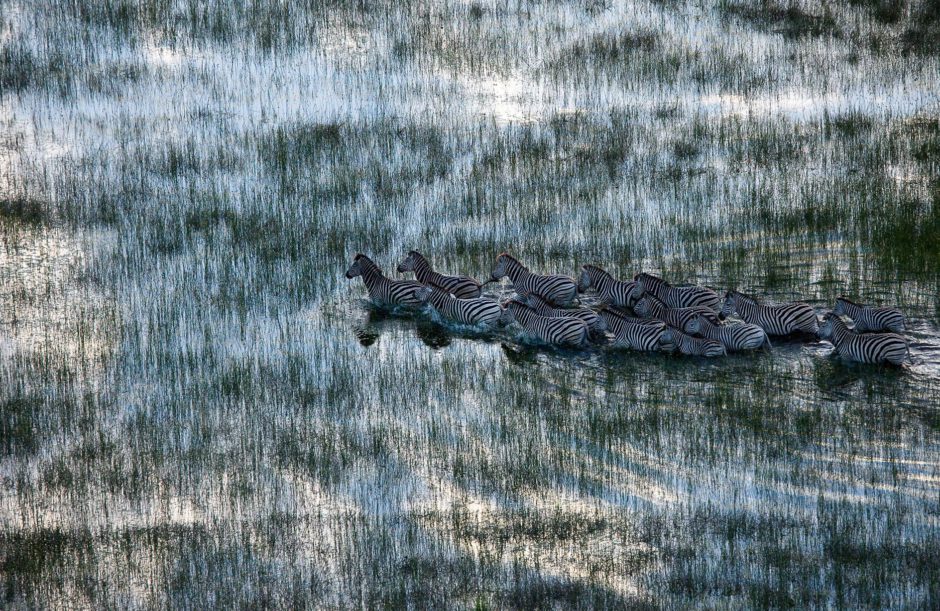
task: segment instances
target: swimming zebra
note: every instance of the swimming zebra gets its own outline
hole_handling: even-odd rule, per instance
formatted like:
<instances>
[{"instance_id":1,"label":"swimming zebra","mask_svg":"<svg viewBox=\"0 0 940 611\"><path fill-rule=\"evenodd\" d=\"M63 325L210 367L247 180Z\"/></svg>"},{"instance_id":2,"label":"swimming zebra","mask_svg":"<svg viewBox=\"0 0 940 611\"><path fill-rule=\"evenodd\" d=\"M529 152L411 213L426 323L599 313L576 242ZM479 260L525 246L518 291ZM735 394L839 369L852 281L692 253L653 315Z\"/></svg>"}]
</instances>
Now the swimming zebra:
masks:
<instances>
[{"instance_id":1,"label":"swimming zebra","mask_svg":"<svg viewBox=\"0 0 940 611\"><path fill-rule=\"evenodd\" d=\"M694 315L686 324L684 328L685 332L694 335L700 335L706 338L719 341L730 351L752 350L765 346L769 349L771 345L766 332L759 326L747 323L724 325L717 325L698 315Z\"/></svg>"},{"instance_id":2,"label":"swimming zebra","mask_svg":"<svg viewBox=\"0 0 940 611\"><path fill-rule=\"evenodd\" d=\"M709 307L697 306L682 308L670 308L660 300L651 294L646 293L634 305L634 311L641 316L660 320L677 329L683 329L692 316L697 314L717 324L718 320L717 315Z\"/></svg>"},{"instance_id":3,"label":"swimming zebra","mask_svg":"<svg viewBox=\"0 0 940 611\"><path fill-rule=\"evenodd\" d=\"M519 323L525 331L548 343L562 345L581 346L586 343L588 335L588 325L580 319L567 317L551 318L538 315L531 307L514 299L506 303L501 322L508 325L514 321Z\"/></svg>"},{"instance_id":4,"label":"swimming zebra","mask_svg":"<svg viewBox=\"0 0 940 611\"><path fill-rule=\"evenodd\" d=\"M722 300L717 293L710 289L698 286L674 287L663 279L647 273L639 273L634 278L640 288L637 298L645 292L651 293L671 308L682 308L699 306L709 308L717 311Z\"/></svg>"},{"instance_id":5,"label":"swimming zebra","mask_svg":"<svg viewBox=\"0 0 940 611\"><path fill-rule=\"evenodd\" d=\"M522 295L527 295L534 292L556 305L565 306L570 304L575 298L577 290L576 283L570 277L562 275L541 275L531 272L516 259L507 253L503 253L498 256L496 264L491 273L491 279L496 282L507 276L511 279L516 292Z\"/></svg>"},{"instance_id":6,"label":"swimming zebra","mask_svg":"<svg viewBox=\"0 0 940 611\"><path fill-rule=\"evenodd\" d=\"M639 297L637 282L617 280L600 267L593 265L582 265L577 285L577 292L583 293L593 286L602 300L606 303L623 307L629 307L635 299Z\"/></svg>"},{"instance_id":7,"label":"swimming zebra","mask_svg":"<svg viewBox=\"0 0 940 611\"><path fill-rule=\"evenodd\" d=\"M461 276L450 276L441 274L434 271L429 261L417 251L411 250L408 255L396 268L399 273L413 271L418 281L426 285L433 284L460 299L466 299L478 297L482 294L482 284L471 277Z\"/></svg>"},{"instance_id":8,"label":"swimming zebra","mask_svg":"<svg viewBox=\"0 0 940 611\"><path fill-rule=\"evenodd\" d=\"M606 323L607 329L614 334L613 347L623 347L641 351L652 351L662 349L661 336L666 327L665 322L638 319L621 315L612 310L606 309L599 311L599 315Z\"/></svg>"},{"instance_id":9,"label":"swimming zebra","mask_svg":"<svg viewBox=\"0 0 940 611\"><path fill-rule=\"evenodd\" d=\"M677 350L681 353L686 355L712 357L723 356L727 354L725 347L721 342L715 340L702 338L696 338L686 334L673 327L666 327L661 336L662 341L667 344L671 344Z\"/></svg>"},{"instance_id":10,"label":"swimming zebra","mask_svg":"<svg viewBox=\"0 0 940 611\"><path fill-rule=\"evenodd\" d=\"M853 360L865 363L878 363L887 362L896 365L900 365L909 358L909 348L906 339L896 333L880 333L858 334L849 329L836 313L830 312L825 315L822 324L819 329L819 336L829 341L834 345L836 353Z\"/></svg>"},{"instance_id":11,"label":"swimming zebra","mask_svg":"<svg viewBox=\"0 0 940 611\"><path fill-rule=\"evenodd\" d=\"M766 305L758 304L755 299L737 291L728 291L721 309L721 314L726 317L737 312L745 322L757 325L764 329L768 335L786 335L800 331L815 334L818 330L818 322L815 312L812 307L804 303L795 302L779 305Z\"/></svg>"},{"instance_id":12,"label":"swimming zebra","mask_svg":"<svg viewBox=\"0 0 940 611\"><path fill-rule=\"evenodd\" d=\"M905 327L905 317L898 309L889 307L873 307L855 303L844 297L838 297L833 311L837 314L849 317L854 323L854 330L859 333L884 331L903 332Z\"/></svg>"},{"instance_id":13,"label":"swimming zebra","mask_svg":"<svg viewBox=\"0 0 940 611\"><path fill-rule=\"evenodd\" d=\"M525 297L526 304L541 316L552 317L570 317L577 318L584 321L588 326L590 330L601 333L607 329L603 319L596 313L592 310L584 307L567 309L554 307L546 300L536 293L531 293Z\"/></svg>"},{"instance_id":14,"label":"swimming zebra","mask_svg":"<svg viewBox=\"0 0 940 611\"><path fill-rule=\"evenodd\" d=\"M414 290L414 297L423 303L429 303L443 316L454 321L470 325L486 325L492 327L498 323L502 315L502 307L494 301L484 298L461 299L454 296L433 283Z\"/></svg>"},{"instance_id":15,"label":"swimming zebra","mask_svg":"<svg viewBox=\"0 0 940 611\"><path fill-rule=\"evenodd\" d=\"M401 306L419 308L423 305L414 295L414 290L423 287L420 283L409 280L396 280L387 278L379 267L370 259L366 255L359 253L345 275L348 280L360 275L368 290L370 299L377 305L387 307Z\"/></svg>"}]
</instances>

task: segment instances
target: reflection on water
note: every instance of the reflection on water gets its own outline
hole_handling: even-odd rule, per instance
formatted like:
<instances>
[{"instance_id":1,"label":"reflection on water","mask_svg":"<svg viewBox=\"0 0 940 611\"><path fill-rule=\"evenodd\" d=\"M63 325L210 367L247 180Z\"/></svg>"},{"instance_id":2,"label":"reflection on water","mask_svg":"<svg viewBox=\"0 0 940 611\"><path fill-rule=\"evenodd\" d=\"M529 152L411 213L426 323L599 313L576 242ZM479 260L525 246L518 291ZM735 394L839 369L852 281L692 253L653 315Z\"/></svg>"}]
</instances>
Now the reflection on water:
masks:
<instances>
[{"instance_id":1,"label":"reflection on water","mask_svg":"<svg viewBox=\"0 0 940 611\"><path fill-rule=\"evenodd\" d=\"M159 607L647 606L652 607L937 607L940 543L940 326L937 232L938 56L925 51L898 52L922 24L914 2L893 26L859 3L807 3L763 15L731 3L559 2L512 6L501 3L208 3L191 11L172 3L40 2L16 4L0 23L0 531L0 586L6 606ZM564 351L528 342L515 327L483 333L423 312L384 312L365 304L363 284L341 277L355 251L368 252L388 273L411 247L425 251L442 271L487 278L497 253L508 249L539 272L568 274L593 261L624 279L643 269L676 281L756 293L770 300L807 300L821 316L841 293L865 302L895 304L908 314L912 364L900 369L857 365L834 357L830 345L810 337L775 340L773 350L710 360L591 347ZM497 300L512 294L505 283L486 287Z\"/></svg>"}]
</instances>

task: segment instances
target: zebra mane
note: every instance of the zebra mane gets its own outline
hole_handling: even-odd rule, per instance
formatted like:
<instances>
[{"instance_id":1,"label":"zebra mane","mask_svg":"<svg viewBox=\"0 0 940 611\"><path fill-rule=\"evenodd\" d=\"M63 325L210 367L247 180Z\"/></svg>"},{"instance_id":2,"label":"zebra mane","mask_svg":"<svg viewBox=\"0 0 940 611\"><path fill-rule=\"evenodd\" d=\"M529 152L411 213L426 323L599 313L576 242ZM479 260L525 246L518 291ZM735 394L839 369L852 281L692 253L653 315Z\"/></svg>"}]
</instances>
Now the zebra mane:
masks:
<instances>
[{"instance_id":1,"label":"zebra mane","mask_svg":"<svg viewBox=\"0 0 940 611\"><path fill-rule=\"evenodd\" d=\"M533 291L526 294L527 297L533 297L547 305L551 305L551 303L543 296L537 292ZM524 305L528 305L527 303Z\"/></svg>"},{"instance_id":2,"label":"zebra mane","mask_svg":"<svg viewBox=\"0 0 940 611\"><path fill-rule=\"evenodd\" d=\"M672 286L662 278L646 272L640 272L634 276L634 281L637 281L644 277L653 280L658 281L662 283L667 286Z\"/></svg>"},{"instance_id":3,"label":"zebra mane","mask_svg":"<svg viewBox=\"0 0 940 611\"><path fill-rule=\"evenodd\" d=\"M650 292L644 292L640 300L645 299L649 299L649 300L662 306L665 308L669 309L669 306L663 301Z\"/></svg>"},{"instance_id":4,"label":"zebra mane","mask_svg":"<svg viewBox=\"0 0 940 611\"><path fill-rule=\"evenodd\" d=\"M426 259L422 254L415 250L412 250L408 252L409 257L410 256L414 256L423 259L427 260Z\"/></svg>"},{"instance_id":5,"label":"zebra mane","mask_svg":"<svg viewBox=\"0 0 940 611\"><path fill-rule=\"evenodd\" d=\"M843 296L839 296L838 298L837 296L837 301L842 301L855 306L859 307L863 307L862 305L847 298Z\"/></svg>"},{"instance_id":6,"label":"zebra mane","mask_svg":"<svg viewBox=\"0 0 940 611\"><path fill-rule=\"evenodd\" d=\"M600 267L596 265L590 264L582 265L582 268L589 271L594 271L607 277L608 278L612 278L612 275L608 272Z\"/></svg>"},{"instance_id":7,"label":"zebra mane","mask_svg":"<svg viewBox=\"0 0 940 611\"><path fill-rule=\"evenodd\" d=\"M518 259L509 253L504 251L498 255L497 259L504 257L505 257L519 265L523 267L525 267Z\"/></svg>"},{"instance_id":8,"label":"zebra mane","mask_svg":"<svg viewBox=\"0 0 940 611\"><path fill-rule=\"evenodd\" d=\"M448 289L442 286L436 282L432 280L425 284L429 286L448 295L452 295Z\"/></svg>"},{"instance_id":9,"label":"zebra mane","mask_svg":"<svg viewBox=\"0 0 940 611\"><path fill-rule=\"evenodd\" d=\"M381 268L373 261L369 257L362 253L357 253L354 259L354 262L363 262L369 267L380 272L382 272Z\"/></svg>"},{"instance_id":10,"label":"zebra mane","mask_svg":"<svg viewBox=\"0 0 940 611\"><path fill-rule=\"evenodd\" d=\"M745 299L756 304L758 303L756 299L749 295L739 291L735 290L729 290L727 295L735 295Z\"/></svg>"}]
</instances>

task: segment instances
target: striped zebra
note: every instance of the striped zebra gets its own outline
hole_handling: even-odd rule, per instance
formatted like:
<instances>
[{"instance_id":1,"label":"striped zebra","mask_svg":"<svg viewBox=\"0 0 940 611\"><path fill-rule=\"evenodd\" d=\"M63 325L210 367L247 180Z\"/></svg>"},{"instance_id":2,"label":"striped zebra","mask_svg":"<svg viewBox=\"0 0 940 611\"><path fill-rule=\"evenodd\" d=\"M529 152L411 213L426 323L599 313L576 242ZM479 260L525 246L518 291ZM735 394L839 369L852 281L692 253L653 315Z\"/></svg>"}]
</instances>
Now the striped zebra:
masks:
<instances>
[{"instance_id":1,"label":"striped zebra","mask_svg":"<svg viewBox=\"0 0 940 611\"><path fill-rule=\"evenodd\" d=\"M592 287L596 290L602 301L608 304L624 307L629 307L639 296L638 286L636 282L618 280L600 267L593 265L582 265L577 286L577 291L582 294Z\"/></svg>"},{"instance_id":2,"label":"striped zebra","mask_svg":"<svg viewBox=\"0 0 940 611\"><path fill-rule=\"evenodd\" d=\"M576 297L577 289L575 281L568 276L560 275L541 275L531 272L516 259L507 253L503 253L498 256L496 264L492 271L491 276L492 281L498 281L507 276L511 279L515 290L521 295L527 295L531 293L537 293L555 305L564 306L571 304Z\"/></svg>"},{"instance_id":3,"label":"striped zebra","mask_svg":"<svg viewBox=\"0 0 940 611\"><path fill-rule=\"evenodd\" d=\"M492 327L498 323L502 315L502 307L494 301L483 298L461 299L456 297L442 288L433 283L414 290L415 298L424 303L429 303L444 317L463 324L472 325L484 325Z\"/></svg>"},{"instance_id":4,"label":"striped zebra","mask_svg":"<svg viewBox=\"0 0 940 611\"><path fill-rule=\"evenodd\" d=\"M357 276L361 276L368 290L370 301L381 307L390 307L401 306L415 308L419 308L423 305L414 295L415 289L423 287L420 283L409 280L396 280L387 278L379 267L365 255L360 253L356 255L352 265L346 272L346 278L351 279Z\"/></svg>"},{"instance_id":5,"label":"striped zebra","mask_svg":"<svg viewBox=\"0 0 940 611\"><path fill-rule=\"evenodd\" d=\"M836 313L830 312L825 315L822 324L819 329L819 336L829 341L834 345L836 353L855 361L866 363L879 363L886 362L896 365L900 365L909 358L909 347L904 337L894 333L880 333L858 334L849 329Z\"/></svg>"},{"instance_id":6,"label":"striped zebra","mask_svg":"<svg viewBox=\"0 0 940 611\"><path fill-rule=\"evenodd\" d=\"M873 307L855 303L844 297L838 297L833 311L838 315L849 317L854 323L854 330L859 333L884 331L903 332L905 328L905 317L898 309L889 307Z\"/></svg>"},{"instance_id":7,"label":"striped zebra","mask_svg":"<svg viewBox=\"0 0 940 611\"><path fill-rule=\"evenodd\" d=\"M717 325L696 314L685 324L684 331L692 335L700 335L705 338L720 341L728 351L738 351L755 349L765 346L769 349L771 345L766 332L759 326L747 323L727 325Z\"/></svg>"},{"instance_id":8,"label":"striped zebra","mask_svg":"<svg viewBox=\"0 0 940 611\"><path fill-rule=\"evenodd\" d=\"M666 328L666 324L661 321L653 321L638 319L621 315L612 310L606 308L598 313L606 323L607 329L613 333L614 339L611 344L614 347L621 347L641 351L653 351L662 349L660 338Z\"/></svg>"},{"instance_id":9,"label":"striped zebra","mask_svg":"<svg viewBox=\"0 0 940 611\"><path fill-rule=\"evenodd\" d=\"M721 314L726 317L736 313L746 322L760 326L769 335L786 335L796 332L816 333L818 329L818 322L815 312L812 307L804 303L795 302L779 305L759 305L755 299L737 291L728 291L721 309Z\"/></svg>"},{"instance_id":10,"label":"striped zebra","mask_svg":"<svg viewBox=\"0 0 940 611\"><path fill-rule=\"evenodd\" d=\"M551 318L538 315L534 310L527 305L514 299L506 303L504 312L501 321L505 324L510 324L515 321L519 323L526 332L548 343L561 345L582 346L587 342L588 332L588 325L580 319L567 317Z\"/></svg>"},{"instance_id":11,"label":"striped zebra","mask_svg":"<svg viewBox=\"0 0 940 611\"><path fill-rule=\"evenodd\" d=\"M607 329L603 319L591 309L582 307L569 309L553 307L549 302L536 293L530 293L525 299L528 306L541 316L549 317L553 318L558 317L570 317L577 318L584 321L588 326L590 330L601 333Z\"/></svg>"},{"instance_id":12,"label":"striped zebra","mask_svg":"<svg viewBox=\"0 0 940 611\"><path fill-rule=\"evenodd\" d=\"M478 298L482 293L482 284L471 277L461 276L450 276L441 274L434 271L429 261L417 251L412 250L404 260L396 267L399 273L413 271L418 281L426 285L433 284L460 299Z\"/></svg>"},{"instance_id":13,"label":"striped zebra","mask_svg":"<svg viewBox=\"0 0 940 611\"><path fill-rule=\"evenodd\" d=\"M681 353L686 355L710 357L725 356L727 353L723 344L717 340L693 337L682 332L677 329L670 326L665 329L661 335L662 341L666 344L672 346Z\"/></svg>"},{"instance_id":14,"label":"striped zebra","mask_svg":"<svg viewBox=\"0 0 940 611\"><path fill-rule=\"evenodd\" d=\"M653 318L660 320L677 329L684 329L688 321L697 314L718 324L717 314L709 308L700 306L681 308L670 308L660 300L651 294L645 294L634 306L634 311L642 317Z\"/></svg>"},{"instance_id":15,"label":"striped zebra","mask_svg":"<svg viewBox=\"0 0 940 611\"><path fill-rule=\"evenodd\" d=\"M633 279L640 287L637 298L645 292L652 294L671 308L704 307L717 311L721 302L719 295L710 289L698 286L674 287L663 279L647 273L639 273Z\"/></svg>"}]
</instances>

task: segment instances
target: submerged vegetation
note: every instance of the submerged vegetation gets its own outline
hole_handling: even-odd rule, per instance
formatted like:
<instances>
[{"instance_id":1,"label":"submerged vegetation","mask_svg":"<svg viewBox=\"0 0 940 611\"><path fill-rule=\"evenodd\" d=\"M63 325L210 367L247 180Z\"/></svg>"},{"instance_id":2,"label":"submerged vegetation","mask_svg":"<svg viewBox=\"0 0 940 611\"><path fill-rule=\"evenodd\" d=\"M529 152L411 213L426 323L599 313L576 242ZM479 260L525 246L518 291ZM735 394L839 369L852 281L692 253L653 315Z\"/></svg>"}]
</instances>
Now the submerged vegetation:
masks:
<instances>
[{"instance_id":1,"label":"submerged vegetation","mask_svg":"<svg viewBox=\"0 0 940 611\"><path fill-rule=\"evenodd\" d=\"M42 0L6 3L0 13L0 606L156 607L263 606L649 607L936 607L940 598L940 461L940 274L940 120L936 2L499 2L215 2ZM897 305L908 315L913 364L898 371L850 364L834 358L827 343L775 342L773 352L707 362L656 355L553 351L497 341L364 306L361 284L341 277L354 252L366 252L390 274L411 247L426 253L440 270L486 278L498 253L508 248L538 271L568 273L594 261L621 278L648 270L672 280L807 301L821 311L844 294L866 303Z\"/></svg>"}]
</instances>

